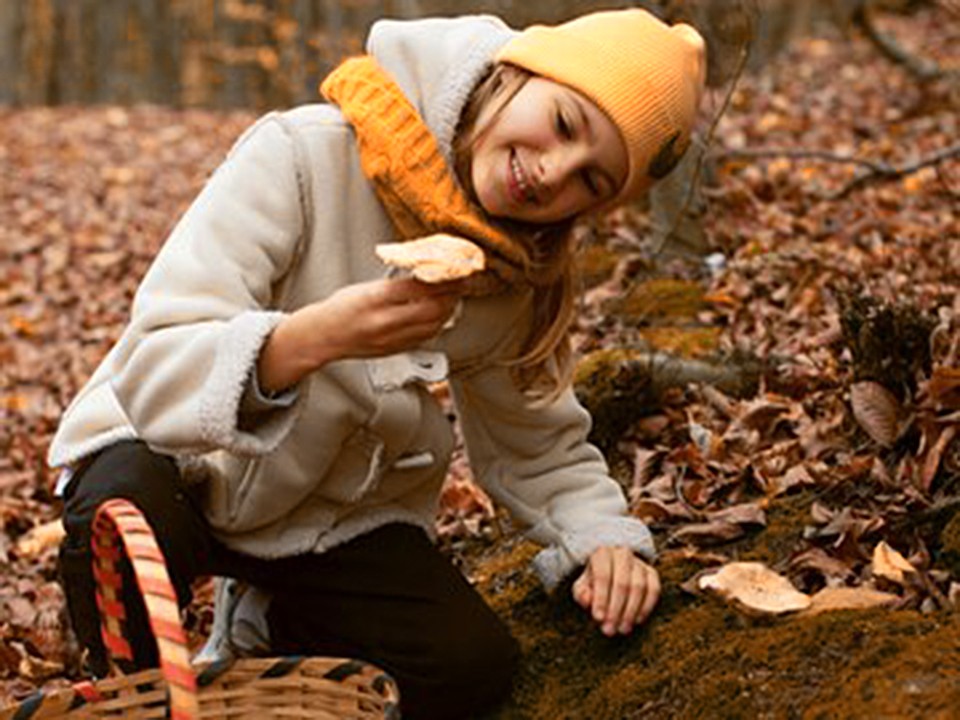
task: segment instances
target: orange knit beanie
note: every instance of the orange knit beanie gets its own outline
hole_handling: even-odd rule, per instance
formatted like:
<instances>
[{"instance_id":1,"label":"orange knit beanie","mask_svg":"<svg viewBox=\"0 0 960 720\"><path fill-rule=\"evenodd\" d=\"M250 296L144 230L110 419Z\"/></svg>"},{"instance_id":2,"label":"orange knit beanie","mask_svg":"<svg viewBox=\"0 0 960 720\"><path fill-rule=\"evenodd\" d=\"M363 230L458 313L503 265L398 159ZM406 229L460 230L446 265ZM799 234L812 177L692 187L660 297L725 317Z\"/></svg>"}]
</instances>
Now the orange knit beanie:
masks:
<instances>
[{"instance_id":1,"label":"orange knit beanie","mask_svg":"<svg viewBox=\"0 0 960 720\"><path fill-rule=\"evenodd\" d=\"M570 87L592 100L611 118L623 137L629 157L628 178L613 204L636 197L672 170L688 146L704 84L706 67L705 41L693 27L683 24L669 26L642 9L624 9L592 13L558 26L531 26L509 41L498 53L496 61L512 64Z\"/></svg>"}]
</instances>

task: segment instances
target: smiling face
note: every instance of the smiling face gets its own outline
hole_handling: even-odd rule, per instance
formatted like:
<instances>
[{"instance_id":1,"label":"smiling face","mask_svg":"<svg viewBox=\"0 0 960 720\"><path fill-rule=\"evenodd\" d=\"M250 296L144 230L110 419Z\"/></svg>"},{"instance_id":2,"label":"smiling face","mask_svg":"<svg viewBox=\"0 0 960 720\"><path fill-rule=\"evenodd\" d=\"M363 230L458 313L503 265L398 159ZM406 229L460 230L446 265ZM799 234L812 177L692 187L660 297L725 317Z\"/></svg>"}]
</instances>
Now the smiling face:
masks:
<instances>
[{"instance_id":1,"label":"smiling face","mask_svg":"<svg viewBox=\"0 0 960 720\"><path fill-rule=\"evenodd\" d=\"M625 145L616 126L593 102L567 86L532 75L502 109L492 108L487 118L482 111L477 124L482 129L473 144L470 174L474 191L481 206L491 216L538 224L556 223L595 208L617 195L627 176L628 163Z\"/></svg>"}]
</instances>

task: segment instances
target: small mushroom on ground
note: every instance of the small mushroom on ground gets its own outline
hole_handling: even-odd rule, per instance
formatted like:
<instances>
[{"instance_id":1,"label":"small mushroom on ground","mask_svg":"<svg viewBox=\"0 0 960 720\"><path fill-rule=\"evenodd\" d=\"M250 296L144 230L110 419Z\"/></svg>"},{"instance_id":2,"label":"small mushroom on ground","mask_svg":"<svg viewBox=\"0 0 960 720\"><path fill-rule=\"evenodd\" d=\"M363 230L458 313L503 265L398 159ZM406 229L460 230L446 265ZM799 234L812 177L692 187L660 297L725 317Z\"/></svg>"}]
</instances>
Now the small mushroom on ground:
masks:
<instances>
[{"instance_id":1,"label":"small mushroom on ground","mask_svg":"<svg viewBox=\"0 0 960 720\"><path fill-rule=\"evenodd\" d=\"M897 604L901 599L898 595L864 587L826 587L814 594L811 598L811 604L809 608L803 611L803 615L814 615L830 611L854 609L869 609L879 607L889 607Z\"/></svg>"},{"instance_id":2,"label":"small mushroom on ground","mask_svg":"<svg viewBox=\"0 0 960 720\"><path fill-rule=\"evenodd\" d=\"M788 579L778 574L762 563L754 562L734 562L723 566L716 572L702 576L699 581L699 589L712 591L745 611L757 614L776 615L804 610L812 604L810 597L798 591Z\"/></svg>"}]
</instances>

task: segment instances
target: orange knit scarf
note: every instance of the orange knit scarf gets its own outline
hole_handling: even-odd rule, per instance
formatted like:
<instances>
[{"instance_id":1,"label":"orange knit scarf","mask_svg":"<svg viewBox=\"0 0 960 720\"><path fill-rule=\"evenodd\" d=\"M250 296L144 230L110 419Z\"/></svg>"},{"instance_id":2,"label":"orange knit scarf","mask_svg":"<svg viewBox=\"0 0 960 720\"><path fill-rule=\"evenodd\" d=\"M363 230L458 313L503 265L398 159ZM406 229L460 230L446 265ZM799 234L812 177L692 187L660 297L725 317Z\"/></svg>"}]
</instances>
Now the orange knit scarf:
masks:
<instances>
[{"instance_id":1,"label":"orange knit scarf","mask_svg":"<svg viewBox=\"0 0 960 720\"><path fill-rule=\"evenodd\" d=\"M469 238L484 248L489 267L501 280L511 283L520 278L528 260L528 254L521 244L487 221L480 210L468 198L443 157L436 140L416 110L390 76L369 55L346 60L321 83L320 92L338 106L355 131L360 154L361 165L402 239L410 239L438 232L444 232Z\"/></svg>"}]
</instances>

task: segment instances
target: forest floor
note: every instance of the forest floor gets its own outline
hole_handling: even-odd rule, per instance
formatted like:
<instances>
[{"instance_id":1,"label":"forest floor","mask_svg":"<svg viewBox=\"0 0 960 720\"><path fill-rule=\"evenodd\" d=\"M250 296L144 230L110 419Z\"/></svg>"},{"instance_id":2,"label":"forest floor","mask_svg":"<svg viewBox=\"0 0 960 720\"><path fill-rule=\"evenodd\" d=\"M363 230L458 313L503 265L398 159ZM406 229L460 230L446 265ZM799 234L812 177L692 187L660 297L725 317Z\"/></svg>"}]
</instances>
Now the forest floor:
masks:
<instances>
[{"instance_id":1,"label":"forest floor","mask_svg":"<svg viewBox=\"0 0 960 720\"><path fill-rule=\"evenodd\" d=\"M437 531L444 546L509 625L525 651L513 698L496 716L502 720L573 718L950 718L960 714L960 399L960 153L932 162L960 139L959 20L942 9L889 20L886 27L910 47L954 70L954 76L921 83L856 34L799 40L758 75L742 77L718 128L704 173L708 258L667 258L652 247L650 221L642 208L628 208L584 229L587 289L576 337L586 356L577 391L598 417L594 432L635 513L655 530L664 589L659 609L645 626L626 638L605 639L563 590L547 596L527 564L536 550L470 481L469 467L458 453L444 492ZM0 706L42 687L61 687L80 677L78 652L63 619L63 595L55 580L57 502L44 456L59 415L121 331L138 281L169 230L253 115L162 108L0 108ZM857 609L814 608L775 614L706 593L702 578L737 561L757 561L786 578L806 599L836 587ZM210 614L202 597L187 615L194 641ZM718 369L751 379L735 388L709 380ZM707 382L676 381L692 363ZM653 348L670 355L650 363Z\"/></svg>"}]
</instances>

